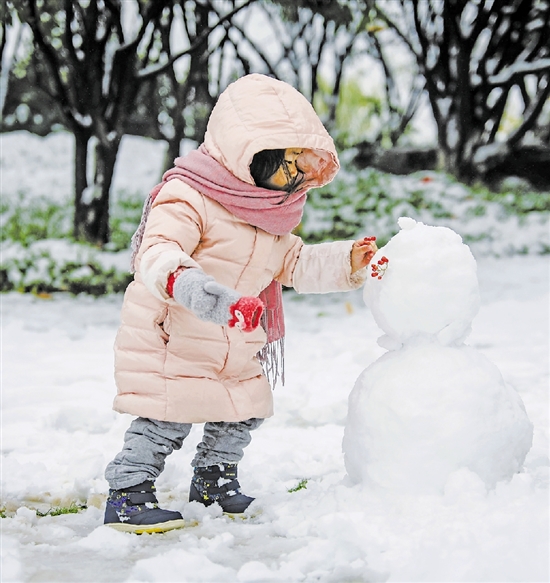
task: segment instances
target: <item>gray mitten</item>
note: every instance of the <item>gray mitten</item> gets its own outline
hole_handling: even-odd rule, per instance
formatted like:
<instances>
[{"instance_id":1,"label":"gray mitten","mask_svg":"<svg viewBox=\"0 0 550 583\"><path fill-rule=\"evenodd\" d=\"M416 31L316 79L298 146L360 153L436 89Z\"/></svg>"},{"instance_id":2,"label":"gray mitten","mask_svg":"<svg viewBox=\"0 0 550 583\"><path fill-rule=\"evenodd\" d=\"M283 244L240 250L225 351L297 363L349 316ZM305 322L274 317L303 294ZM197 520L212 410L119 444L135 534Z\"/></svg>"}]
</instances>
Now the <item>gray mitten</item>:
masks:
<instances>
[{"instance_id":1,"label":"gray mitten","mask_svg":"<svg viewBox=\"0 0 550 583\"><path fill-rule=\"evenodd\" d=\"M201 270L197 268L187 268L176 277L173 288L173 298L182 305L195 313L200 319L222 325L227 325L231 316L229 308L240 299L241 294L219 283L211 276L207 275Z\"/></svg>"}]
</instances>

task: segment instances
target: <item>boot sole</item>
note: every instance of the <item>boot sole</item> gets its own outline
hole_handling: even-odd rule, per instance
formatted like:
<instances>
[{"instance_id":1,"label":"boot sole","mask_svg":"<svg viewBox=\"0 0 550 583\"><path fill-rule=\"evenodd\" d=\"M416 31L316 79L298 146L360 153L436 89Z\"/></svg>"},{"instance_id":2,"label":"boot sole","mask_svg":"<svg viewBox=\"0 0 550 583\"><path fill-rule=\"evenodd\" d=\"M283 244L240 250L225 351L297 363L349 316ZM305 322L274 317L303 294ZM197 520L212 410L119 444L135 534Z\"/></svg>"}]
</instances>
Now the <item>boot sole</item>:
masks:
<instances>
[{"instance_id":1,"label":"boot sole","mask_svg":"<svg viewBox=\"0 0 550 583\"><path fill-rule=\"evenodd\" d=\"M119 531L137 534L141 534L146 533L150 534L155 533L161 533L176 529L181 529L189 526L193 526L197 523L190 522L186 523L184 519L177 519L160 523L145 525L135 525L124 523L108 523L104 525Z\"/></svg>"}]
</instances>

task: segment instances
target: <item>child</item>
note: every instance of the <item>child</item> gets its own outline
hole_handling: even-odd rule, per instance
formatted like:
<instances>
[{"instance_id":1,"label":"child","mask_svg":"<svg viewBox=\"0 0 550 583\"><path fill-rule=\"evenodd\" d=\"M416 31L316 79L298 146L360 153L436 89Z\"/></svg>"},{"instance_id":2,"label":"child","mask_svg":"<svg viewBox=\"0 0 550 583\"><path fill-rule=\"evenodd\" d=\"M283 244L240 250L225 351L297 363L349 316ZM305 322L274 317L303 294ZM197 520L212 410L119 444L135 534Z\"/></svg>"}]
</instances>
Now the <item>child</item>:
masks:
<instances>
[{"instance_id":1,"label":"child","mask_svg":"<svg viewBox=\"0 0 550 583\"><path fill-rule=\"evenodd\" d=\"M307 190L331 182L339 168L335 145L307 100L289 84L254 73L237 80L222 93L211 114L203 144L196 151L176 160L176 166L165 174L146 202L142 223L133 239L135 278L125 293L120 327L115 344L115 376L118 390L113 409L137 416L126 433L124 447L105 470L110 488L104 523L129 532L159 532L183 526L182 514L158 508L153 483L163 470L166 456L182 446L194 423L205 423L203 439L192 462L194 469L189 498L207 506L216 502L228 513L243 513L253 499L240 491L236 467L251 439L250 432L273 414L271 386L282 376L282 345L284 330L281 284L294 287L299 293L320 293L356 289L364 283L368 263L376 251L375 238L307 245L290 232L300 223Z\"/></svg>"}]
</instances>

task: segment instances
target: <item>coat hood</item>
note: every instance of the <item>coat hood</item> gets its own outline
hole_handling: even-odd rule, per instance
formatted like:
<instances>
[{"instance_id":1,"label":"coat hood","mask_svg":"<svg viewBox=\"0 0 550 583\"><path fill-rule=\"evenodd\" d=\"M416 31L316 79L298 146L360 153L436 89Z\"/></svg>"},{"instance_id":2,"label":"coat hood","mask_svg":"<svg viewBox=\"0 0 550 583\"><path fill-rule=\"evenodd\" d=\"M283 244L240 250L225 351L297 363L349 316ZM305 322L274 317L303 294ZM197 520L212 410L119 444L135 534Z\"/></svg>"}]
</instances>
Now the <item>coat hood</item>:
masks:
<instances>
[{"instance_id":1,"label":"coat hood","mask_svg":"<svg viewBox=\"0 0 550 583\"><path fill-rule=\"evenodd\" d=\"M250 184L255 184L248 168L255 153L267 149L284 149L294 147L304 149L299 165L306 175L308 187L317 187L329 183L335 176L339 168L338 156L333 141L311 105L306 98L289 84L261 74L249 74L230 84L220 96L210 115L205 136L204 144L210 155L241 180Z\"/></svg>"}]
</instances>

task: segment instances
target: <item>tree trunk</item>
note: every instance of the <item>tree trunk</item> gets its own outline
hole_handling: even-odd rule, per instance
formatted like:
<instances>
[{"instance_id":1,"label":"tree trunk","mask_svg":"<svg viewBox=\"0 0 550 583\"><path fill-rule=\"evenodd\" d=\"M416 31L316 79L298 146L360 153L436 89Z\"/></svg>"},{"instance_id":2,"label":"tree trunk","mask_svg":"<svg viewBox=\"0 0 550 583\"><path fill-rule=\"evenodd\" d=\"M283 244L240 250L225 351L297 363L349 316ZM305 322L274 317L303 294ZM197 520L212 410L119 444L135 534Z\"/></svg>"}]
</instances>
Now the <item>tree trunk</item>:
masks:
<instances>
[{"instance_id":1,"label":"tree trunk","mask_svg":"<svg viewBox=\"0 0 550 583\"><path fill-rule=\"evenodd\" d=\"M73 235L76 240L85 239L83 226L85 223L85 209L82 203L83 195L87 187L87 170L88 146L90 135L87 131L74 131L75 147L74 176L74 206Z\"/></svg>"},{"instance_id":2,"label":"tree trunk","mask_svg":"<svg viewBox=\"0 0 550 583\"><path fill-rule=\"evenodd\" d=\"M97 141L92 145L89 140L77 139L77 145L75 153L75 191L76 195L75 204L74 235L76 239L97 245L102 246L109 241L109 195L118 151L122 137L118 136L113 140L106 142ZM93 180L89 183L87 178L88 156L92 156L94 168Z\"/></svg>"},{"instance_id":3,"label":"tree trunk","mask_svg":"<svg viewBox=\"0 0 550 583\"><path fill-rule=\"evenodd\" d=\"M475 169L473 163L473 145L478 137L477 130L471 116L466 114L469 105L470 95L467 90L458 90L452 100L449 96L434 99L430 94L430 99L438 131L439 161L438 167L446 172L467 183L471 183L475 177Z\"/></svg>"},{"instance_id":4,"label":"tree trunk","mask_svg":"<svg viewBox=\"0 0 550 583\"><path fill-rule=\"evenodd\" d=\"M173 114L173 118L174 136L167 140L167 149L164 158L162 173L170 169L174 166L174 160L180 156L180 150L181 142L185 135L185 120L183 111L187 102L188 87L186 82L178 86L174 75L172 81L174 85L173 93L176 97L176 105Z\"/></svg>"},{"instance_id":5,"label":"tree trunk","mask_svg":"<svg viewBox=\"0 0 550 583\"><path fill-rule=\"evenodd\" d=\"M184 125L183 122L180 126L175 124L175 136L167 141L167 149L164 158L163 173L168 170L174 167L174 162L176 158L180 156L181 141L183 140L184 136Z\"/></svg>"},{"instance_id":6,"label":"tree trunk","mask_svg":"<svg viewBox=\"0 0 550 583\"><path fill-rule=\"evenodd\" d=\"M438 138L440 153L440 167L446 172L456 177L461 181L469 184L473 179L472 166L464 156L463 148L460 145L463 139L463 133L460 133L460 119L456 116L452 116L443 124L438 127Z\"/></svg>"},{"instance_id":7,"label":"tree trunk","mask_svg":"<svg viewBox=\"0 0 550 583\"><path fill-rule=\"evenodd\" d=\"M184 97L187 105L189 98L193 99L195 106L195 128L194 126L195 139L199 142L203 141L209 115L214 105L214 101L209 92L209 83L208 40L206 37L202 43L197 46L195 50L191 53L190 66L187 83L190 90L186 91ZM196 38L208 27L210 9L206 6L202 6L197 2L195 6Z\"/></svg>"},{"instance_id":8,"label":"tree trunk","mask_svg":"<svg viewBox=\"0 0 550 583\"><path fill-rule=\"evenodd\" d=\"M194 123L194 137L199 143L203 140L209 115L214 105L214 101L209 92L209 67L208 58L203 57L208 54L208 40L207 38L190 53L190 63L188 75L185 81L178 86L176 78L172 70L171 81L173 85L173 93L177 101L173 114L174 136L167 140L168 147L164 159L164 172L173 167L175 158L179 157L181 142L185 136L186 127L184 113L185 108L192 102L195 107L195 113L202 113L202 118L195 114ZM197 3L194 14L196 35L190 42L194 43L199 35L207 28L210 9Z\"/></svg>"}]
</instances>

